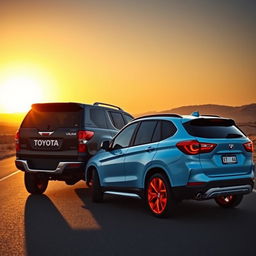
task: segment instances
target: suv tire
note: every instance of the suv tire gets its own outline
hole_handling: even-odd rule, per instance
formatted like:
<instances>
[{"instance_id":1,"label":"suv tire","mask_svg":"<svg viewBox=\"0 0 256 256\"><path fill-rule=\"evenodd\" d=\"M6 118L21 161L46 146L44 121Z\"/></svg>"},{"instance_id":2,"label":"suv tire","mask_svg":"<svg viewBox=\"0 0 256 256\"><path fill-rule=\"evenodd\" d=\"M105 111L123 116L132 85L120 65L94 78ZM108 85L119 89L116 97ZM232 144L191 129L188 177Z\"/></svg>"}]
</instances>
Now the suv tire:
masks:
<instances>
[{"instance_id":1,"label":"suv tire","mask_svg":"<svg viewBox=\"0 0 256 256\"><path fill-rule=\"evenodd\" d=\"M36 173L29 173L25 172L24 176L24 180L25 186L28 192L32 194L40 194L44 193L48 185L48 178L43 176Z\"/></svg>"},{"instance_id":2,"label":"suv tire","mask_svg":"<svg viewBox=\"0 0 256 256\"><path fill-rule=\"evenodd\" d=\"M101 187L100 184L98 173L96 169L93 169L92 174L92 180L91 193L92 201L97 203L102 202L103 202L103 192Z\"/></svg>"},{"instance_id":3,"label":"suv tire","mask_svg":"<svg viewBox=\"0 0 256 256\"><path fill-rule=\"evenodd\" d=\"M243 195L228 195L230 196L227 196L223 197L225 196L215 198L215 202L220 206L224 208L233 208L239 205L241 202L243 198Z\"/></svg>"},{"instance_id":4,"label":"suv tire","mask_svg":"<svg viewBox=\"0 0 256 256\"><path fill-rule=\"evenodd\" d=\"M154 216L162 218L164 217L168 217L172 214L175 207L176 203L172 195L170 184L168 179L164 175L160 173L156 173L149 178L146 186L145 197L146 202L149 210Z\"/></svg>"}]
</instances>

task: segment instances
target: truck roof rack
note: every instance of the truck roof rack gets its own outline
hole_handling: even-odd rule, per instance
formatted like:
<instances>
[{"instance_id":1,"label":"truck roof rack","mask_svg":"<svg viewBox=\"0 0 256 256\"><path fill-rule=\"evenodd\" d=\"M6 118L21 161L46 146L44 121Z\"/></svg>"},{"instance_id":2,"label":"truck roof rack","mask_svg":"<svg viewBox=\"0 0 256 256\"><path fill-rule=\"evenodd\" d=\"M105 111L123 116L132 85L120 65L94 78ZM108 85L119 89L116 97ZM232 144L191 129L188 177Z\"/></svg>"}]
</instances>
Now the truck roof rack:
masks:
<instances>
[{"instance_id":1,"label":"truck roof rack","mask_svg":"<svg viewBox=\"0 0 256 256\"><path fill-rule=\"evenodd\" d=\"M134 119L134 120L142 118L153 117L169 117L184 118L180 115L176 114L167 114L163 113L165 114L157 114L147 115L141 116L137 118Z\"/></svg>"},{"instance_id":2,"label":"truck roof rack","mask_svg":"<svg viewBox=\"0 0 256 256\"><path fill-rule=\"evenodd\" d=\"M119 107L111 104L100 102L96 102L92 105L98 106L102 106L100 105L105 106L115 108L119 110L124 111Z\"/></svg>"}]
</instances>

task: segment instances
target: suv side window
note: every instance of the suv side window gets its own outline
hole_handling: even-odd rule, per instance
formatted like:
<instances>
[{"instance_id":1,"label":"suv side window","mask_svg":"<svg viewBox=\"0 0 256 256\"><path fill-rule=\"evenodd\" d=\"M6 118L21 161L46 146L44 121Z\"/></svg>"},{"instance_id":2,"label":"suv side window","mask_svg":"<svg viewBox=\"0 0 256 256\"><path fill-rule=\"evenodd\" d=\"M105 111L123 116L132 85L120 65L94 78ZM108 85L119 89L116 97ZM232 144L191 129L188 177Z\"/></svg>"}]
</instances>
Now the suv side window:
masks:
<instances>
[{"instance_id":1,"label":"suv side window","mask_svg":"<svg viewBox=\"0 0 256 256\"><path fill-rule=\"evenodd\" d=\"M97 127L102 128L107 128L106 118L105 113L102 109L92 108L90 110L90 118Z\"/></svg>"},{"instance_id":2,"label":"suv side window","mask_svg":"<svg viewBox=\"0 0 256 256\"><path fill-rule=\"evenodd\" d=\"M134 143L134 146L144 144L151 143L154 131L156 127L157 123L157 121L142 121L137 133L136 136Z\"/></svg>"},{"instance_id":3,"label":"suv side window","mask_svg":"<svg viewBox=\"0 0 256 256\"><path fill-rule=\"evenodd\" d=\"M152 142L156 142L161 140L161 121L159 121L158 120L157 125L156 127L152 138Z\"/></svg>"},{"instance_id":4,"label":"suv side window","mask_svg":"<svg viewBox=\"0 0 256 256\"><path fill-rule=\"evenodd\" d=\"M117 112L110 111L109 113L111 117L112 122L115 128L116 127L117 129L121 129L125 124L125 122L121 113Z\"/></svg>"},{"instance_id":5,"label":"suv side window","mask_svg":"<svg viewBox=\"0 0 256 256\"><path fill-rule=\"evenodd\" d=\"M162 125L162 134L161 139L163 140L174 135L176 133L177 129L174 124L170 121L161 121Z\"/></svg>"},{"instance_id":6,"label":"suv side window","mask_svg":"<svg viewBox=\"0 0 256 256\"><path fill-rule=\"evenodd\" d=\"M139 123L134 123L128 126L116 136L112 144L111 148L114 149L119 149L124 148L129 146L132 136L138 124Z\"/></svg>"}]
</instances>

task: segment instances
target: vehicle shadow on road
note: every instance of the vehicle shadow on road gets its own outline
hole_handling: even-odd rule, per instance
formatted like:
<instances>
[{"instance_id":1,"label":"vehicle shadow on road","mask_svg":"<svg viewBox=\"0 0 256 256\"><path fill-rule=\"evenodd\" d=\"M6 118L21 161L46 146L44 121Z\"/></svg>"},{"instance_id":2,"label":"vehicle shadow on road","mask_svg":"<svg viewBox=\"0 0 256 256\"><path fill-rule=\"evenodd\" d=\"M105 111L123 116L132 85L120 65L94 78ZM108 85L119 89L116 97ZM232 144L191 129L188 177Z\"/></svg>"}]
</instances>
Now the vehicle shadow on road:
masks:
<instances>
[{"instance_id":1,"label":"vehicle shadow on road","mask_svg":"<svg viewBox=\"0 0 256 256\"><path fill-rule=\"evenodd\" d=\"M95 249L100 245L100 241L97 238L97 231L91 230L75 230L70 227L62 215L47 195L31 195L26 199L25 212L25 234L26 254L29 255L91 255L105 255L103 250L95 251Z\"/></svg>"},{"instance_id":2,"label":"vehicle shadow on road","mask_svg":"<svg viewBox=\"0 0 256 256\"><path fill-rule=\"evenodd\" d=\"M86 212L89 211L99 225L99 229L72 229L47 195L37 196L29 196L26 201L25 214L25 235L27 255L146 255L157 255L162 252L168 255L239 255L243 254L250 255L256 255L252 245L254 241L253 235L254 229L255 211L249 211L245 208L230 210L221 209L210 202L185 202L181 204L172 218L166 219L156 219L146 211L142 200L115 196L106 196L103 204L96 204L91 202L88 188L77 188L74 193L81 199L81 208L85 213L84 221L91 222Z\"/></svg>"}]
</instances>

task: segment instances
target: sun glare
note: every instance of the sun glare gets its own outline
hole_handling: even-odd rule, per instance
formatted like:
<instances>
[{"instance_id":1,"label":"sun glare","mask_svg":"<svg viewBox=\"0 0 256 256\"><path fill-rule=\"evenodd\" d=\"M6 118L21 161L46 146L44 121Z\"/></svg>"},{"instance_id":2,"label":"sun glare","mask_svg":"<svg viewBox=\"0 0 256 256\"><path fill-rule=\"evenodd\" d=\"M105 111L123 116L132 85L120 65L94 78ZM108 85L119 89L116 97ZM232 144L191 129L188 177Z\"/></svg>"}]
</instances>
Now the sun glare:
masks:
<instances>
[{"instance_id":1,"label":"sun glare","mask_svg":"<svg viewBox=\"0 0 256 256\"><path fill-rule=\"evenodd\" d=\"M26 112L31 108L31 104L39 102L51 101L55 98L55 94L54 83L52 79L49 75L47 71L35 65L30 65L23 63L23 65L19 64L12 63L12 65L9 65L0 69L0 113L11 113Z\"/></svg>"},{"instance_id":2,"label":"sun glare","mask_svg":"<svg viewBox=\"0 0 256 256\"><path fill-rule=\"evenodd\" d=\"M0 88L0 92L1 106L4 112L9 113L20 112L24 112L28 111L32 103L39 102L43 100L43 94L39 79L32 76L23 75L15 76L10 77L1 83Z\"/></svg>"}]
</instances>

